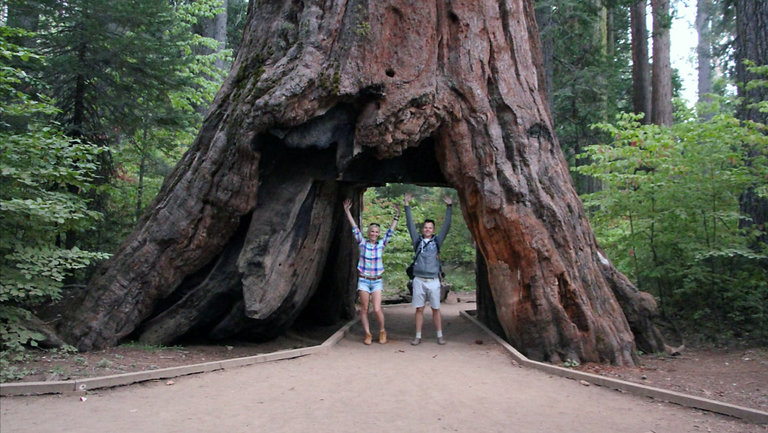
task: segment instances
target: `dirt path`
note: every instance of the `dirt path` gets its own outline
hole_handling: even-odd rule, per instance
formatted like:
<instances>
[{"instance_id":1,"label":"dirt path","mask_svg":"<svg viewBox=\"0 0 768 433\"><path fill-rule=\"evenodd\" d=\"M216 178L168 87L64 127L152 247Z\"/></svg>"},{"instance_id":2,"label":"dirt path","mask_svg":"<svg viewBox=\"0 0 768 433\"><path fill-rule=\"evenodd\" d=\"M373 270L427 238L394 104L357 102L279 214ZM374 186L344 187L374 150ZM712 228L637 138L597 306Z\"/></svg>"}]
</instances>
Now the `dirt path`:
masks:
<instances>
[{"instance_id":1,"label":"dirt path","mask_svg":"<svg viewBox=\"0 0 768 433\"><path fill-rule=\"evenodd\" d=\"M89 393L85 402L78 396L7 397L0 399L0 430L4 433L29 432L97 432L106 431L145 432L429 432L435 431L496 432L766 432L768 426L751 425L731 418L641 398L514 366L508 356L475 326L458 316L461 304L443 306L447 346L436 345L428 316L422 345L410 346L412 311L408 306L389 307L385 310L391 342L385 345L362 346L362 329L356 324L351 334L331 350L306 357L175 379L173 385L157 382Z\"/></svg>"}]
</instances>

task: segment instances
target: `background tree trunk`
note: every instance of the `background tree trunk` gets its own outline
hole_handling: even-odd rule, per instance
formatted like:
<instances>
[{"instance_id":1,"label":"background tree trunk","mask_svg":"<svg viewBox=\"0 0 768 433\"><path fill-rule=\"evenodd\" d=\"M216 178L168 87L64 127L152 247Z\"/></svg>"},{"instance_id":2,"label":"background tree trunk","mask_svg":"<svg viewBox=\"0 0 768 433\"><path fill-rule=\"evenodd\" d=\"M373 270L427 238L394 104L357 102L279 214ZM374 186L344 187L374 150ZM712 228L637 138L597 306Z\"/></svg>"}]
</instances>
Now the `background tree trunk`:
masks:
<instances>
[{"instance_id":1,"label":"background tree trunk","mask_svg":"<svg viewBox=\"0 0 768 433\"><path fill-rule=\"evenodd\" d=\"M671 68L670 57L670 33L671 21L669 0L651 0L653 15L653 45L652 82L651 98L652 102L651 123L659 125L671 125L673 121Z\"/></svg>"},{"instance_id":2,"label":"background tree trunk","mask_svg":"<svg viewBox=\"0 0 768 433\"><path fill-rule=\"evenodd\" d=\"M382 182L446 184L458 190L465 218L484 259L489 296L484 308L493 308L507 339L530 357L555 362L566 359L635 364L635 333L643 351L663 350L663 343L649 321L655 307L651 298L637 291L600 252L570 178L568 168L555 137L546 100L540 45L531 0L434 2L415 8L405 0L380 2L251 2L244 40L233 67L195 143L165 183L154 205L122 247L91 281L88 295L60 330L82 350L109 345L144 329L145 340L166 341L167 332L153 332L175 311L202 308L216 304L215 320L186 319L188 330L217 337L241 335L264 339L286 327L310 305L307 315L327 321L352 316L356 251L351 234L342 226L341 201L348 196L358 199L365 186ZM218 290L226 308L199 291L201 286Z\"/></svg>"},{"instance_id":3,"label":"background tree trunk","mask_svg":"<svg viewBox=\"0 0 768 433\"><path fill-rule=\"evenodd\" d=\"M736 12L736 73L739 95L742 99L742 103L738 108L738 114L740 119L768 124L768 113L761 112L755 104L759 101L768 101L768 89L764 86L756 86L748 91L747 84L750 80L763 79L766 77L748 71L743 61L750 60L756 65L768 65L768 2L757 0L744 0L735 2ZM752 221L743 220L743 226L755 225L763 229L763 234L755 241L755 248L760 249L758 245L768 243L768 230L765 230L768 219L768 199L759 197L753 188L750 188L740 196L740 208L743 214L748 215ZM760 149L747 149L748 163L759 154Z\"/></svg>"},{"instance_id":4,"label":"background tree trunk","mask_svg":"<svg viewBox=\"0 0 768 433\"><path fill-rule=\"evenodd\" d=\"M646 20L646 14L647 0L637 0L631 6L630 16L631 22L632 66L633 92L633 100L634 112L637 114L644 113L643 123L650 123L651 107L651 82L650 67L648 53L648 36Z\"/></svg>"},{"instance_id":5,"label":"background tree trunk","mask_svg":"<svg viewBox=\"0 0 768 433\"><path fill-rule=\"evenodd\" d=\"M6 25L9 27L18 28L30 31L38 31L38 25L40 6L34 2L29 2L22 0L10 0L6 2L7 8ZM30 42L29 38L25 38L21 45L26 45Z\"/></svg>"},{"instance_id":6,"label":"background tree trunk","mask_svg":"<svg viewBox=\"0 0 768 433\"><path fill-rule=\"evenodd\" d=\"M209 37L216 40L219 44L216 50L216 53L227 48L227 34L228 16L227 12L228 6L228 0L219 0L219 6L222 10L205 23L204 36ZM220 69L224 70L229 66L224 59L217 59L215 65Z\"/></svg>"},{"instance_id":7,"label":"background tree trunk","mask_svg":"<svg viewBox=\"0 0 768 433\"><path fill-rule=\"evenodd\" d=\"M713 70L712 65L711 16L713 9L712 0L698 0L697 4L696 27L698 38L697 49L698 94L699 102L703 102L710 99L705 96L712 92L712 78Z\"/></svg>"}]
</instances>

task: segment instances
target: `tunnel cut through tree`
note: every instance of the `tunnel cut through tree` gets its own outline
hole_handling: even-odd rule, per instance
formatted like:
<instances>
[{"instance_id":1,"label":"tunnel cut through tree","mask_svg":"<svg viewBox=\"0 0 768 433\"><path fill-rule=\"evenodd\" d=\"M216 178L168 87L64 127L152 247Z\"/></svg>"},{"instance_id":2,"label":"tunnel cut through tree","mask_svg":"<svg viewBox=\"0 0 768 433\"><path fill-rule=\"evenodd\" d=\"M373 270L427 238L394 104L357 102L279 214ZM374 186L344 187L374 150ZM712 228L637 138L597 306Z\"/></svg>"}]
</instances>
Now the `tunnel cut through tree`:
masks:
<instances>
[{"instance_id":1,"label":"tunnel cut through tree","mask_svg":"<svg viewBox=\"0 0 768 433\"><path fill-rule=\"evenodd\" d=\"M663 350L663 342L650 321L656 307L651 296L638 291L601 253L571 182L567 166L555 137L544 93L539 44L532 0L457 0L426 3L416 8L408 1L339 1L251 2L244 37L232 69L194 143L168 178L136 229L89 283L88 290L57 328L66 339L84 350L113 345L130 335L151 343L167 343L185 334L268 338L288 327L302 313L316 320L332 321L353 316L355 269L354 245L344 226L340 203L344 197L358 197L367 186L389 182L446 185L457 190L466 223L478 245L478 261L482 261L480 317L497 322L507 339L529 357L556 362L567 359L630 365L636 363L636 348L652 352Z\"/></svg>"}]
</instances>

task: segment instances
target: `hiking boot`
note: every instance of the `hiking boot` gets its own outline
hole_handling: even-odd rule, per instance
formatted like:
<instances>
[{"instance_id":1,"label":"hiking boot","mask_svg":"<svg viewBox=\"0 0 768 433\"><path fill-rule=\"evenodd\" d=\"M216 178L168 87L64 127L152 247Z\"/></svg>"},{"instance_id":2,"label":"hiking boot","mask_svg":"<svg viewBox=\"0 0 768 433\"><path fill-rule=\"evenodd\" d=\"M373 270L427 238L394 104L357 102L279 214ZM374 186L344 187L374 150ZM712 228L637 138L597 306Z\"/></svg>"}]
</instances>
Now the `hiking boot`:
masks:
<instances>
[{"instance_id":1,"label":"hiking boot","mask_svg":"<svg viewBox=\"0 0 768 433\"><path fill-rule=\"evenodd\" d=\"M372 342L372 336L370 333L366 333L364 341L365 346L366 345L370 345Z\"/></svg>"},{"instance_id":2,"label":"hiking boot","mask_svg":"<svg viewBox=\"0 0 768 433\"><path fill-rule=\"evenodd\" d=\"M387 341L387 334L385 330L380 330L379 337L379 343L381 344L385 344Z\"/></svg>"},{"instance_id":3,"label":"hiking boot","mask_svg":"<svg viewBox=\"0 0 768 433\"><path fill-rule=\"evenodd\" d=\"M443 345L447 343L446 342L445 338L441 336L437 338L437 342L439 345Z\"/></svg>"},{"instance_id":4,"label":"hiking boot","mask_svg":"<svg viewBox=\"0 0 768 433\"><path fill-rule=\"evenodd\" d=\"M419 345L421 341L421 338L419 337L413 337L415 338L411 341L411 345Z\"/></svg>"}]
</instances>

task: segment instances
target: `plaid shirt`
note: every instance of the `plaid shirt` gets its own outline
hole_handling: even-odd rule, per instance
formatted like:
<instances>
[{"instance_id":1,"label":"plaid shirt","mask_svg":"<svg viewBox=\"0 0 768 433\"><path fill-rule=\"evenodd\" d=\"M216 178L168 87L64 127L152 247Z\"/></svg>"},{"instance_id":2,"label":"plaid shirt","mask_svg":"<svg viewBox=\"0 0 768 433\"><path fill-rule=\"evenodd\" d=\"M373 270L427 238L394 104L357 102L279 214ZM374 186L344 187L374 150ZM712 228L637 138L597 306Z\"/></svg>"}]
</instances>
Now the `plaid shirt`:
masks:
<instances>
[{"instance_id":1,"label":"plaid shirt","mask_svg":"<svg viewBox=\"0 0 768 433\"><path fill-rule=\"evenodd\" d=\"M382 240L378 240L375 244L363 238L359 228L355 226L353 229L353 233L359 245L360 255L357 269L362 277L376 277L381 275L384 270L383 259L383 250L395 232L390 227Z\"/></svg>"}]
</instances>

